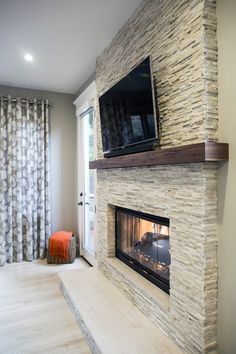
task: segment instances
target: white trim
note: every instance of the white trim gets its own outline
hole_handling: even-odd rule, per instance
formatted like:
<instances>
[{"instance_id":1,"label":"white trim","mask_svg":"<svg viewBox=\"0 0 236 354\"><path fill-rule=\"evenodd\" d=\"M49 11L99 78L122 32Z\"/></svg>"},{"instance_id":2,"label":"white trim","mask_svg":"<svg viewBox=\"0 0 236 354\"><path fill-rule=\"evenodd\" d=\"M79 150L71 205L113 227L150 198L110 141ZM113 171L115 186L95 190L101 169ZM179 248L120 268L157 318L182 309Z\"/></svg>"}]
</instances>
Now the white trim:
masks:
<instances>
[{"instance_id":1,"label":"white trim","mask_svg":"<svg viewBox=\"0 0 236 354\"><path fill-rule=\"evenodd\" d=\"M84 201L84 198L79 195L82 190L84 193L84 172L81 167L84 165L84 161L83 157L81 153L81 148L83 144L83 138L84 138L82 130L82 122L81 115L90 108L94 108L95 104L96 92L96 86L94 80L85 90L81 95L77 97L73 103L76 107L77 127L77 157L78 175L77 179L78 185L78 202ZM97 244L96 237L96 228L95 231L95 256L88 250L83 247L83 241L82 237L84 228L84 206L82 207L78 206L78 212L77 210L78 220L78 232L80 236L80 252L82 256L88 260L91 264L96 266L97 262L95 258L96 256L96 248ZM94 193L95 201L96 205L96 188ZM94 129L94 133L97 131ZM96 139L96 134L94 138ZM96 141L94 142L96 145Z\"/></svg>"},{"instance_id":2,"label":"white trim","mask_svg":"<svg viewBox=\"0 0 236 354\"><path fill-rule=\"evenodd\" d=\"M77 97L73 103L76 107L76 115L77 117L84 112L89 108L94 106L94 102L96 95L96 85L94 80L81 94L81 95Z\"/></svg>"}]
</instances>

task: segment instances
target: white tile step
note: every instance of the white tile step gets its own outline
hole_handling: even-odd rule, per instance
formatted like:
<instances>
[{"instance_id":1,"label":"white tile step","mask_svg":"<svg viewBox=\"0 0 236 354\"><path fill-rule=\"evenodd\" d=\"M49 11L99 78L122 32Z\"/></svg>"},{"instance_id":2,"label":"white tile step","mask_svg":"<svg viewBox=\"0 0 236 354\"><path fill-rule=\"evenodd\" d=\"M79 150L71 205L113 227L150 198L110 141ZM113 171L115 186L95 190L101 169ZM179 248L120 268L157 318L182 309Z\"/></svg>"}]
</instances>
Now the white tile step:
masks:
<instances>
[{"instance_id":1,"label":"white tile step","mask_svg":"<svg viewBox=\"0 0 236 354\"><path fill-rule=\"evenodd\" d=\"M92 352L104 354L179 354L183 352L166 336L128 299L96 268L90 268L86 269L74 270L59 273L62 291L76 317L77 321L84 333Z\"/></svg>"}]
</instances>

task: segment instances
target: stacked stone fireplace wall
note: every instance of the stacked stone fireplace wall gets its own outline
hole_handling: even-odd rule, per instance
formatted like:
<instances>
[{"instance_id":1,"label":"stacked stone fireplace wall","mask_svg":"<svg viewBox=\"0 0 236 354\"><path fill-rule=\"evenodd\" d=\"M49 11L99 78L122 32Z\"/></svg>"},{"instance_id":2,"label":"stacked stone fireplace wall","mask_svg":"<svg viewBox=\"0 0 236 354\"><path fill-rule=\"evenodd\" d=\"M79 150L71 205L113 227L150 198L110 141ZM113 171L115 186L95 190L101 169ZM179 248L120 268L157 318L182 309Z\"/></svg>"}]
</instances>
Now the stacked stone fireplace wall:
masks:
<instances>
[{"instance_id":1,"label":"stacked stone fireplace wall","mask_svg":"<svg viewBox=\"0 0 236 354\"><path fill-rule=\"evenodd\" d=\"M196 164L168 165L150 167L97 170L97 250L99 269L115 284L154 322L158 324L168 336L172 337L187 353L216 353L217 279L216 249L217 245L216 231L217 205L217 165L213 163L200 163ZM159 127L161 148L177 146L217 139L217 60L215 0L145 0L116 36L110 45L97 60L96 81L98 97L126 74L147 55L152 56L155 93L160 115ZM114 206L124 207L170 219L170 236L171 256L170 279L170 296L157 293L153 284L149 285L146 279L140 284L140 276L119 261L111 262L115 257ZM103 158L100 127L99 110L97 106L96 114L97 132L97 158Z\"/></svg>"}]
</instances>

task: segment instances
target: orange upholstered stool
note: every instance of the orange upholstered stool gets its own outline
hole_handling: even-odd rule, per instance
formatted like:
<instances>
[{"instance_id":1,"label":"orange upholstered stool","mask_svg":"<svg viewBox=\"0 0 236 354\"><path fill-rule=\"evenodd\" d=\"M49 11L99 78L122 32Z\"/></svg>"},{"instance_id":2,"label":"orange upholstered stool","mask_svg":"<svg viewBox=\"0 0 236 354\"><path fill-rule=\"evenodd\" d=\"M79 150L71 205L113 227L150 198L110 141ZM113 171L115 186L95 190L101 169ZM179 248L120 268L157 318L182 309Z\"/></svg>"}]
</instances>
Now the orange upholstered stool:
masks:
<instances>
[{"instance_id":1,"label":"orange upholstered stool","mask_svg":"<svg viewBox=\"0 0 236 354\"><path fill-rule=\"evenodd\" d=\"M47 261L49 263L54 263L58 264L73 263L76 257L76 241L74 236L71 232L63 231L59 231L52 234L49 238L48 248Z\"/></svg>"}]
</instances>

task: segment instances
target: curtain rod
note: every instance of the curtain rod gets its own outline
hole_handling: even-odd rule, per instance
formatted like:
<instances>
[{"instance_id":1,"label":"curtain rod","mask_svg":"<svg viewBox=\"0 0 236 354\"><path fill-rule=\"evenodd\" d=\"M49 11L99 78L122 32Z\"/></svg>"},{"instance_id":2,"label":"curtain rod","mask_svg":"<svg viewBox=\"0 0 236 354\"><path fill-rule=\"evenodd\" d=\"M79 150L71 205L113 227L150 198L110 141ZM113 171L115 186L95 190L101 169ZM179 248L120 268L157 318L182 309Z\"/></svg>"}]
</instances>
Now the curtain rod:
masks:
<instances>
[{"instance_id":1,"label":"curtain rod","mask_svg":"<svg viewBox=\"0 0 236 354\"><path fill-rule=\"evenodd\" d=\"M31 104L35 103L34 100L35 99L20 98L20 102L22 103L26 103L29 102ZM0 99L3 99L3 101L8 101L10 100L14 102L17 102L17 99L16 98L0 97ZM36 100L36 104L41 104L42 102L43 100L45 103L46 99L41 99L37 98ZM49 102L48 101L48 106L52 106L53 105Z\"/></svg>"}]
</instances>

